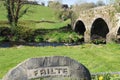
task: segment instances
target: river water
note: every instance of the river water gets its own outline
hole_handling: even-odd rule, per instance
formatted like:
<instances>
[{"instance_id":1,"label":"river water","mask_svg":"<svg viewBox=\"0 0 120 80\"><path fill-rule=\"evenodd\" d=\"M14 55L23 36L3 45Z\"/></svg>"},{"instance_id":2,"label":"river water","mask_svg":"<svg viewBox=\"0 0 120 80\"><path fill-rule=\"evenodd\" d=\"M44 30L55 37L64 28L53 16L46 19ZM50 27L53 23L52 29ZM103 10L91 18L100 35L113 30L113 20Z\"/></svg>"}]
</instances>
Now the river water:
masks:
<instances>
[{"instance_id":1,"label":"river water","mask_svg":"<svg viewBox=\"0 0 120 80\"><path fill-rule=\"evenodd\" d=\"M60 46L74 46L82 44L80 42L79 44L73 43L51 43L47 42L37 43L15 43L7 42L3 42L5 43L0 43L0 47L5 48L17 46L23 45L21 46L31 46L40 47L51 46L55 47Z\"/></svg>"}]
</instances>

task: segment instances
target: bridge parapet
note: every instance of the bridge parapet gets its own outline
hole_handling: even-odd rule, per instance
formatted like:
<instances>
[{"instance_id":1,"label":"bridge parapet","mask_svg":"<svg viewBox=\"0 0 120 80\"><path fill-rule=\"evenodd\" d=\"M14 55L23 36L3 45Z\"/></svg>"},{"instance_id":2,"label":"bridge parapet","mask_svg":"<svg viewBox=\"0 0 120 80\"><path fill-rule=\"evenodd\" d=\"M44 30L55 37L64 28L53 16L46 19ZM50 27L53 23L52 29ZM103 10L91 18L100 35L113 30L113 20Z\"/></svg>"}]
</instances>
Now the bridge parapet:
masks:
<instances>
[{"instance_id":1,"label":"bridge parapet","mask_svg":"<svg viewBox=\"0 0 120 80\"><path fill-rule=\"evenodd\" d=\"M79 29L82 29L83 26L85 29L85 31L83 31L82 34L84 34L84 38L85 42L88 42L92 40L94 35L97 35L97 38L94 39L104 38L106 42L110 42L112 40L114 39L112 38L116 39L116 36L118 32L118 30L120 26L120 14L116 13L116 10L114 6L113 5L110 5L106 6L98 7L87 10L81 12L73 27L73 29L77 32L81 33L81 32L78 31L82 31ZM82 22L83 25L84 23L84 26L80 24ZM79 21L80 23L78 23Z\"/></svg>"}]
</instances>

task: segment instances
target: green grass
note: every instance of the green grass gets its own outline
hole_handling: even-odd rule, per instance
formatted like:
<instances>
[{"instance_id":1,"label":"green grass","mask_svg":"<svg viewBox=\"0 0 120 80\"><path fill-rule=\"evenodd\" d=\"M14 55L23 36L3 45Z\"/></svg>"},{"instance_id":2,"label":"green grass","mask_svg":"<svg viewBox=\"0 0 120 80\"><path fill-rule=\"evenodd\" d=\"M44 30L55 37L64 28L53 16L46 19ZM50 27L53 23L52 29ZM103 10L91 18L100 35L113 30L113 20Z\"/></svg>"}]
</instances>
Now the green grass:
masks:
<instances>
[{"instance_id":1,"label":"green grass","mask_svg":"<svg viewBox=\"0 0 120 80\"><path fill-rule=\"evenodd\" d=\"M66 21L61 22L63 21L61 21L54 23L49 23L45 22L41 23L37 23L35 28L33 29L56 29L66 26L68 26L66 25L70 23L70 19Z\"/></svg>"},{"instance_id":2,"label":"green grass","mask_svg":"<svg viewBox=\"0 0 120 80\"><path fill-rule=\"evenodd\" d=\"M119 44L115 44L99 45L89 44L86 44L77 46L72 46L54 47L30 47L24 46L19 48L19 47L4 48L0 48L0 78L2 78L8 71L9 70L18 64L26 59L34 57L51 56L67 56L72 58L83 64L89 69L91 73L96 72L101 72L120 71L120 53L120 46Z\"/></svg>"},{"instance_id":3,"label":"green grass","mask_svg":"<svg viewBox=\"0 0 120 80\"><path fill-rule=\"evenodd\" d=\"M29 27L33 29L50 29L57 28L57 29L61 27L65 26L70 23L70 20L65 21L61 21L58 19L56 17L54 13L54 10L52 8L38 5L26 5L21 9L24 9L28 7L29 7L29 8L26 14L21 18L19 20L20 25L23 25ZM7 12L3 2L0 2L0 26L8 26L10 25L3 23L6 22L7 22ZM52 21L56 23L41 22L38 21L44 21L42 20L47 21Z\"/></svg>"},{"instance_id":4,"label":"green grass","mask_svg":"<svg viewBox=\"0 0 120 80\"><path fill-rule=\"evenodd\" d=\"M54 10L53 9L48 7L37 5L25 5L23 9L27 7L29 7L28 11L27 12L21 19L22 20L33 20L37 21L44 20L48 20L53 21L57 19L55 19Z\"/></svg>"},{"instance_id":5,"label":"green grass","mask_svg":"<svg viewBox=\"0 0 120 80\"><path fill-rule=\"evenodd\" d=\"M45 19L43 20L56 20L54 14L54 10L51 8L37 5L26 5L21 9L24 9L28 7L29 7L28 11L27 12L20 20L35 20L36 21L41 20ZM0 2L0 20L7 20L7 12L3 2Z\"/></svg>"},{"instance_id":6,"label":"green grass","mask_svg":"<svg viewBox=\"0 0 120 80\"><path fill-rule=\"evenodd\" d=\"M4 4L1 0L0 3L0 20L7 20L6 16L7 14L6 7L5 9Z\"/></svg>"}]
</instances>

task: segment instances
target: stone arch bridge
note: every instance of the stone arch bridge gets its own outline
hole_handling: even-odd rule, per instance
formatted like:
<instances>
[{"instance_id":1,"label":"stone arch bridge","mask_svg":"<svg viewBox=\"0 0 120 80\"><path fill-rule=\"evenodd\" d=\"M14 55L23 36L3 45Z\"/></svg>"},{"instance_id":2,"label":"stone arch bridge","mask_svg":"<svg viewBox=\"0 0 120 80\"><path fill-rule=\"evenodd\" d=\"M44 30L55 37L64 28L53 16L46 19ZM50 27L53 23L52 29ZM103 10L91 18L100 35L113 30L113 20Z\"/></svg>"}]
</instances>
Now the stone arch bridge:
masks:
<instances>
[{"instance_id":1,"label":"stone arch bridge","mask_svg":"<svg viewBox=\"0 0 120 80\"><path fill-rule=\"evenodd\" d=\"M84 37L83 41L86 42L91 42L93 40L100 39L104 39L106 43L107 42L110 42L114 40L118 41L119 43L120 41L120 14L117 13L115 7L113 6L101 6L103 7L98 7L84 11L81 12L78 18L75 22L73 28L75 31L75 32L79 33L79 34L84 36Z\"/></svg>"}]
</instances>

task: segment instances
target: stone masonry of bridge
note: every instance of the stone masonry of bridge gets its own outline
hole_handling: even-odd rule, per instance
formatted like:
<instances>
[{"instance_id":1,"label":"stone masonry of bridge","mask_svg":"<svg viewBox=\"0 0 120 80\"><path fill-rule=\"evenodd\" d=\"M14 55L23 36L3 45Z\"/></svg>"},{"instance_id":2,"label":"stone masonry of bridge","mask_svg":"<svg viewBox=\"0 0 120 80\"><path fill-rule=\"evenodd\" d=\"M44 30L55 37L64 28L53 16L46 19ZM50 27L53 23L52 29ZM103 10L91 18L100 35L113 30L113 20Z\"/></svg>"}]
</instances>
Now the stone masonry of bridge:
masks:
<instances>
[{"instance_id":1,"label":"stone masonry of bridge","mask_svg":"<svg viewBox=\"0 0 120 80\"><path fill-rule=\"evenodd\" d=\"M83 11L80 13L78 18L74 24L73 28L75 31L76 32L84 36L84 42L90 42L95 39L103 39L107 42L110 42L114 40L120 41L120 14L116 12L116 10L114 6L110 5L108 6L97 7L95 8Z\"/></svg>"}]
</instances>

